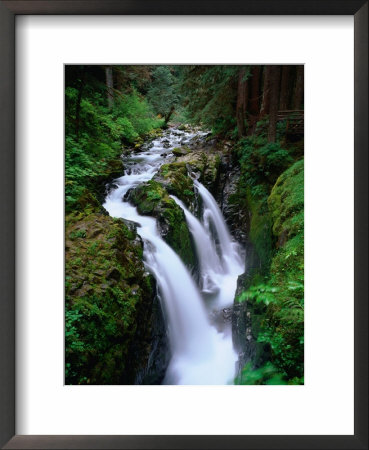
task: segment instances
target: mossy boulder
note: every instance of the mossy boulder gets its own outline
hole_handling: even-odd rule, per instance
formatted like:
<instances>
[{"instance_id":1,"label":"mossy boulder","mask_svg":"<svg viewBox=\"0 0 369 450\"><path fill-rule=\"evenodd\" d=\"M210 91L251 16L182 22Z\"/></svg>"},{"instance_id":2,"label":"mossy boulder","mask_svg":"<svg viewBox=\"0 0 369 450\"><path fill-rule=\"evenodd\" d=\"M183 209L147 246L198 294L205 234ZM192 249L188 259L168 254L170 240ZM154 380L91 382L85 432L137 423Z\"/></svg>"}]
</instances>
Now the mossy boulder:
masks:
<instances>
[{"instance_id":1,"label":"mossy boulder","mask_svg":"<svg viewBox=\"0 0 369 450\"><path fill-rule=\"evenodd\" d=\"M190 152L191 150L184 146L182 147L177 147L172 150L172 153L176 156L183 156Z\"/></svg>"},{"instance_id":2,"label":"mossy boulder","mask_svg":"<svg viewBox=\"0 0 369 450\"><path fill-rule=\"evenodd\" d=\"M266 330L269 334L272 347L278 345L274 354L274 362L280 369L284 370L289 379L296 378L296 383L302 383L304 372L304 160L299 160L279 177L268 200L269 206L273 220L273 232L276 238L276 244L277 250L272 260L270 272L270 282L276 290L274 295L275 300L268 308L269 321Z\"/></svg>"},{"instance_id":3,"label":"mossy boulder","mask_svg":"<svg viewBox=\"0 0 369 450\"><path fill-rule=\"evenodd\" d=\"M196 261L194 248L183 211L169 195L166 189L158 182L154 180L150 181L139 186L129 193L129 200L136 206L139 213L143 215L149 215L155 217L161 234L163 238L175 251L189 268L195 267Z\"/></svg>"},{"instance_id":4,"label":"mossy boulder","mask_svg":"<svg viewBox=\"0 0 369 450\"><path fill-rule=\"evenodd\" d=\"M221 153L216 151L215 149L197 149L179 157L176 159L176 163L185 165L190 171L195 173L198 177L200 182L204 184L209 190L213 191L216 187L219 176L219 172L221 160Z\"/></svg>"},{"instance_id":5,"label":"mossy boulder","mask_svg":"<svg viewBox=\"0 0 369 450\"><path fill-rule=\"evenodd\" d=\"M188 169L185 162L174 162L162 165L160 169L153 179L161 184L166 189L169 194L173 194L184 202L187 206L191 206L195 197L193 181L188 174Z\"/></svg>"},{"instance_id":6,"label":"mossy boulder","mask_svg":"<svg viewBox=\"0 0 369 450\"><path fill-rule=\"evenodd\" d=\"M210 191L215 192L217 188L220 174L221 156L221 152L199 149L191 150L186 147L181 147L172 152L177 156L174 161L163 165L153 179L159 182L169 193L178 197L189 207L193 206L194 198L194 191L193 180L190 174L196 176Z\"/></svg>"},{"instance_id":7,"label":"mossy boulder","mask_svg":"<svg viewBox=\"0 0 369 450\"><path fill-rule=\"evenodd\" d=\"M78 189L78 181L71 179L66 179L65 184L66 188L66 213L68 214L77 211L87 211L87 213L96 212L102 212L101 204L102 204L106 195L106 186L115 179L123 175L124 169L122 161L118 154L112 159L107 158L103 165L100 167L100 172L84 178L84 187L80 186ZM75 198L71 198L67 193L70 191L79 193L75 194Z\"/></svg>"},{"instance_id":8,"label":"mossy boulder","mask_svg":"<svg viewBox=\"0 0 369 450\"><path fill-rule=\"evenodd\" d=\"M66 270L65 293L66 369L66 384L133 384L137 372L146 366L151 349L150 345L152 307L156 292L155 282L152 276L147 274L142 261L143 244L133 227L129 228L122 220L96 213L87 214L84 212L71 214L66 217L65 266Z\"/></svg>"},{"instance_id":9,"label":"mossy boulder","mask_svg":"<svg viewBox=\"0 0 369 450\"><path fill-rule=\"evenodd\" d=\"M281 248L288 239L303 232L304 218L304 160L300 160L283 173L277 180L268 199L268 203L271 213L273 221L273 233L278 239L278 246Z\"/></svg>"}]
</instances>

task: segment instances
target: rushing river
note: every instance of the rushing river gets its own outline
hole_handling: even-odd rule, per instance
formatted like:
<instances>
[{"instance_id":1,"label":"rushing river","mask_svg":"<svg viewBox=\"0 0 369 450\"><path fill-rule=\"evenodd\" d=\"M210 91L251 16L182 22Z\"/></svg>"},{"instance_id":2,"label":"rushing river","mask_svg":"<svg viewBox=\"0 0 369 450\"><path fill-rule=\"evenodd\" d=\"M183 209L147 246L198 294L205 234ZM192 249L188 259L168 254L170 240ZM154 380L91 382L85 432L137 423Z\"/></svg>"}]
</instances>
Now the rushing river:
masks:
<instances>
[{"instance_id":1,"label":"rushing river","mask_svg":"<svg viewBox=\"0 0 369 450\"><path fill-rule=\"evenodd\" d=\"M144 241L144 259L147 270L153 274L158 284L160 298L166 314L169 338L172 355L163 384L227 384L233 381L237 356L233 348L230 325L217 329L210 319L211 311L225 308L232 305L238 277L244 270L239 246L231 237L219 208L210 192L198 180L193 181L203 204L203 213L201 218L195 217L178 198L172 197L184 212L188 226L194 240L199 261L199 281L195 282L190 273L179 257L161 237L155 219L151 217L139 215L135 207L123 199L128 190L152 179L163 163L167 162L173 148L189 143L193 138L204 133L192 133L176 130L169 130L160 138L154 140L146 150L138 154L133 154L125 159L125 174L115 181L115 186L108 194L105 200L104 207L112 217L118 217L138 223L137 231Z\"/></svg>"}]
</instances>

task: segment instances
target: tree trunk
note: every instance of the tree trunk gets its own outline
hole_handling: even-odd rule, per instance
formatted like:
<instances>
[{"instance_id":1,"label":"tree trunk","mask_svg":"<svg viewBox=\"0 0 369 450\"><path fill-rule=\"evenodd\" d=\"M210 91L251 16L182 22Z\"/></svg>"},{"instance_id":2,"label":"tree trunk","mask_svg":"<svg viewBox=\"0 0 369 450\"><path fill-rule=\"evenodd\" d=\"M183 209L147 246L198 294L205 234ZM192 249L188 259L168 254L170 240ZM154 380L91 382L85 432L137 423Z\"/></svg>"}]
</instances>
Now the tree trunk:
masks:
<instances>
[{"instance_id":1,"label":"tree trunk","mask_svg":"<svg viewBox=\"0 0 369 450\"><path fill-rule=\"evenodd\" d=\"M270 73L270 96L269 119L268 138L268 142L275 142L276 138L276 131L277 117L279 102L279 93L280 71L280 66L272 65Z\"/></svg>"},{"instance_id":2,"label":"tree trunk","mask_svg":"<svg viewBox=\"0 0 369 450\"><path fill-rule=\"evenodd\" d=\"M287 110L289 105L289 93L290 89L289 88L290 66L286 65L284 65L283 67L282 65L281 81L280 100L280 104L279 106L280 110Z\"/></svg>"},{"instance_id":3,"label":"tree trunk","mask_svg":"<svg viewBox=\"0 0 369 450\"><path fill-rule=\"evenodd\" d=\"M296 74L296 80L294 96L294 102L293 107L296 111L302 108L303 101L304 87L304 67L303 65L299 65L296 69L297 69Z\"/></svg>"},{"instance_id":4,"label":"tree trunk","mask_svg":"<svg viewBox=\"0 0 369 450\"><path fill-rule=\"evenodd\" d=\"M164 116L165 122L165 124L166 126L169 121L175 109L175 108L173 105L170 110L167 114L167 115Z\"/></svg>"},{"instance_id":5,"label":"tree trunk","mask_svg":"<svg viewBox=\"0 0 369 450\"><path fill-rule=\"evenodd\" d=\"M252 66L250 83L251 85L251 90L248 109L249 115L249 125L248 134L251 135L255 131L255 127L257 122L259 113L260 95L259 89L260 87L260 76L261 66Z\"/></svg>"},{"instance_id":6,"label":"tree trunk","mask_svg":"<svg viewBox=\"0 0 369 450\"><path fill-rule=\"evenodd\" d=\"M246 78L247 74L245 68L242 68L239 72L238 86L237 95L237 99L236 114L238 134L239 137L245 136L246 128L246 114L248 95L248 83Z\"/></svg>"},{"instance_id":7,"label":"tree trunk","mask_svg":"<svg viewBox=\"0 0 369 450\"><path fill-rule=\"evenodd\" d=\"M113 108L114 104L113 80L113 73L112 66L105 66L106 84L108 105L108 106L110 110Z\"/></svg>"},{"instance_id":8,"label":"tree trunk","mask_svg":"<svg viewBox=\"0 0 369 450\"><path fill-rule=\"evenodd\" d=\"M80 119L80 114L82 95L85 82L85 68L86 67L82 66L81 71L81 75L79 87L78 96L76 106L75 130L77 142L79 139Z\"/></svg>"},{"instance_id":9,"label":"tree trunk","mask_svg":"<svg viewBox=\"0 0 369 450\"><path fill-rule=\"evenodd\" d=\"M262 101L260 111L260 118L269 113L270 97L270 80L271 68L274 67L270 65L266 65L264 71L264 75L263 92Z\"/></svg>"}]
</instances>

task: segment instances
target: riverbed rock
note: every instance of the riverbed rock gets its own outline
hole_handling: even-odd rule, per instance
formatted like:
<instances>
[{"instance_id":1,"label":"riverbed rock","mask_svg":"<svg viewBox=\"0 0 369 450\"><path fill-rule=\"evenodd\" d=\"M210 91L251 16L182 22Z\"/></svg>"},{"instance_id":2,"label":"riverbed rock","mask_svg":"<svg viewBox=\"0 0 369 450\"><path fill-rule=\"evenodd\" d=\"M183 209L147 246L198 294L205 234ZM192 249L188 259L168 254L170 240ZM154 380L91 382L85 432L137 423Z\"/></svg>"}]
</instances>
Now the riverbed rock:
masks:
<instances>
[{"instance_id":1,"label":"riverbed rock","mask_svg":"<svg viewBox=\"0 0 369 450\"><path fill-rule=\"evenodd\" d=\"M211 152L209 150L199 149L198 150L190 152L185 155L181 156L176 159L176 163L181 164L185 164L189 172L191 173L212 192L216 190L219 174L219 169L221 157L218 152Z\"/></svg>"},{"instance_id":2,"label":"riverbed rock","mask_svg":"<svg viewBox=\"0 0 369 450\"><path fill-rule=\"evenodd\" d=\"M173 156L174 155L178 157L183 156L189 153L190 151L190 149L184 146L180 147L177 147L172 149Z\"/></svg>"},{"instance_id":3,"label":"riverbed rock","mask_svg":"<svg viewBox=\"0 0 369 450\"><path fill-rule=\"evenodd\" d=\"M187 207L191 207L195 198L195 194L194 190L193 181L188 174L188 169L184 162L173 162L162 165L158 172L154 177L154 180L164 187L168 193L174 195L184 202Z\"/></svg>"}]
</instances>

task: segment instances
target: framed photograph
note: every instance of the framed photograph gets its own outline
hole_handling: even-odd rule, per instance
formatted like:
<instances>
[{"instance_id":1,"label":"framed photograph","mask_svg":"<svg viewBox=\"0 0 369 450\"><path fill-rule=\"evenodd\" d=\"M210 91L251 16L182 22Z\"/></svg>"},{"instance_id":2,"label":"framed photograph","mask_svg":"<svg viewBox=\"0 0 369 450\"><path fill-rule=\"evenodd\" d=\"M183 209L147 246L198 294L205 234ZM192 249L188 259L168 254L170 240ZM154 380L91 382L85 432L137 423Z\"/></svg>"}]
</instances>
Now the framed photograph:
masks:
<instances>
[{"instance_id":1,"label":"framed photograph","mask_svg":"<svg viewBox=\"0 0 369 450\"><path fill-rule=\"evenodd\" d=\"M0 442L3 448L245 448L276 449L295 448L368 449L367 352L368 192L368 4L364 1L334 1L186 2L68 1L0 1L1 177L1 372Z\"/></svg>"}]
</instances>

